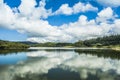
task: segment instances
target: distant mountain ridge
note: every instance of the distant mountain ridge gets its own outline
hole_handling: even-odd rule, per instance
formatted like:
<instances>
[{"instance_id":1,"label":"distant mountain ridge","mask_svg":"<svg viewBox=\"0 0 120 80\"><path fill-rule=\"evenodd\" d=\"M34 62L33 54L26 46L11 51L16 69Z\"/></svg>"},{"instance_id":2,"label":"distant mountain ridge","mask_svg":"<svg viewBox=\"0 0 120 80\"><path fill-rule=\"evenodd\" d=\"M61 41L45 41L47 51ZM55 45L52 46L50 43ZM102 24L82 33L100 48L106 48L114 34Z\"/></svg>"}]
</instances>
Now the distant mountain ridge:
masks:
<instances>
[{"instance_id":1,"label":"distant mountain ridge","mask_svg":"<svg viewBox=\"0 0 120 80\"><path fill-rule=\"evenodd\" d=\"M82 41L81 40L77 42L73 43L61 43L51 42L41 43L26 41L20 41L16 42L8 41L0 40L0 49L15 49L19 48L17 49L21 48L22 50L22 48L35 47L101 47L105 46L110 47L116 47L116 44L119 49L120 47L120 35L110 35L112 36L108 36L100 37L95 39L91 39Z\"/></svg>"},{"instance_id":2,"label":"distant mountain ridge","mask_svg":"<svg viewBox=\"0 0 120 80\"><path fill-rule=\"evenodd\" d=\"M28 44L26 45L30 45L39 44L37 42L33 42L27 41L19 41L19 43Z\"/></svg>"}]
</instances>

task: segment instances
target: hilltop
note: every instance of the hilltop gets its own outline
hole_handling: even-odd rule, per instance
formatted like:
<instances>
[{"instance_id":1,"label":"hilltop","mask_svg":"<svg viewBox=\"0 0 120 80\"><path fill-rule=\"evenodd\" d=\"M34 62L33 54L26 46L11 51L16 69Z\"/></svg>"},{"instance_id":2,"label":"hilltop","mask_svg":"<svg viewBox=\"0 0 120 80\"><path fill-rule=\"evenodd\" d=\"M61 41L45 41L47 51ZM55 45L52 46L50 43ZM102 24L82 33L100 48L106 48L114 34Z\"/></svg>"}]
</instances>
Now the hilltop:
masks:
<instances>
[{"instance_id":1,"label":"hilltop","mask_svg":"<svg viewBox=\"0 0 120 80\"><path fill-rule=\"evenodd\" d=\"M81 41L83 40L81 40L77 42L73 43L57 43L53 42L41 43L31 42L27 41L19 42L14 42L8 41L0 40L0 49L25 49L31 47L96 47L101 48L99 47L105 48L103 47L108 48L110 48L118 50L120 49L120 35L113 35L109 36L101 37L98 38Z\"/></svg>"}]
</instances>

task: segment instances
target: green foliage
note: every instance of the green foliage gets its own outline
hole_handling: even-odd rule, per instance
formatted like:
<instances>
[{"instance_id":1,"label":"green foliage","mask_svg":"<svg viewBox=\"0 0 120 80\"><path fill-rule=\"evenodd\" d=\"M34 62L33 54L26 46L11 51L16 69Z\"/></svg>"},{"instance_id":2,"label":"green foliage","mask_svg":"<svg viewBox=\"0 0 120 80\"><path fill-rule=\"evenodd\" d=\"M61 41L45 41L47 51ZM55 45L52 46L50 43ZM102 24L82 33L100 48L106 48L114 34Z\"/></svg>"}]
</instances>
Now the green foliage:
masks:
<instances>
[{"instance_id":1,"label":"green foliage","mask_svg":"<svg viewBox=\"0 0 120 80\"><path fill-rule=\"evenodd\" d=\"M35 47L62 47L69 46L73 46L73 44L71 43L56 43L52 42L48 42L46 43L41 43L33 45Z\"/></svg>"},{"instance_id":2,"label":"green foliage","mask_svg":"<svg viewBox=\"0 0 120 80\"><path fill-rule=\"evenodd\" d=\"M36 47L55 47L56 45L56 43L48 42L46 43L39 43L32 46Z\"/></svg>"},{"instance_id":3,"label":"green foliage","mask_svg":"<svg viewBox=\"0 0 120 80\"><path fill-rule=\"evenodd\" d=\"M111 36L107 36L94 39L84 40L85 41L80 41L73 43L56 43L52 42L42 43L37 43L39 44L35 43L36 44L32 43L34 44L29 44L30 42L26 44L17 42L13 42L5 41L0 40L0 49L25 49L31 46L34 47L32 46L37 47L97 47L108 46L108 47L112 45L120 45L120 35L113 35Z\"/></svg>"},{"instance_id":4,"label":"green foliage","mask_svg":"<svg viewBox=\"0 0 120 80\"><path fill-rule=\"evenodd\" d=\"M91 47L95 46L96 47L106 46L115 45L120 45L120 35L114 35L110 36L107 36L99 38L86 40L84 41L79 41L75 43L76 48L77 47L81 47L84 46Z\"/></svg>"},{"instance_id":5,"label":"green foliage","mask_svg":"<svg viewBox=\"0 0 120 80\"><path fill-rule=\"evenodd\" d=\"M25 49L29 47L28 45L16 42L12 42L0 40L0 49Z\"/></svg>"},{"instance_id":6,"label":"green foliage","mask_svg":"<svg viewBox=\"0 0 120 80\"><path fill-rule=\"evenodd\" d=\"M83 41L80 41L75 43L74 42L74 46L79 47L84 47L85 46Z\"/></svg>"}]
</instances>

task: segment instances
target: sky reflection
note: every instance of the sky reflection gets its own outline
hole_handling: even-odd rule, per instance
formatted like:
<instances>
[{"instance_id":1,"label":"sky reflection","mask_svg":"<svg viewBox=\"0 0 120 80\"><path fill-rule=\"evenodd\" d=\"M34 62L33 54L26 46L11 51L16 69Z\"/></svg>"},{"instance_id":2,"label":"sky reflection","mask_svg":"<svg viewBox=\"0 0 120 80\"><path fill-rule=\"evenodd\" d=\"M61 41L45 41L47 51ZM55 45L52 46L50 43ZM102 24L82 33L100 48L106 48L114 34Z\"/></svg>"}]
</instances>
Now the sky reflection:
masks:
<instances>
[{"instance_id":1,"label":"sky reflection","mask_svg":"<svg viewBox=\"0 0 120 80\"><path fill-rule=\"evenodd\" d=\"M0 65L4 65L7 64L5 65L10 64L16 64L18 62L27 60L27 58L26 54L21 52L22 53L16 53L4 55L0 55Z\"/></svg>"},{"instance_id":2,"label":"sky reflection","mask_svg":"<svg viewBox=\"0 0 120 80\"><path fill-rule=\"evenodd\" d=\"M42 51L37 51L27 52L25 53L27 57L27 60L23 62L19 63L19 62L15 65L7 66L3 68L0 68L0 80L16 80L19 78L24 79L29 77L26 76L39 76L39 77L35 77L39 79L35 79L34 77L29 78L32 80L39 80L41 75L41 77L47 77L44 79L46 79L50 80L48 76L49 75L53 73L50 71L54 70L52 72L56 74L59 72L59 69L65 71L64 73L66 73L66 71L70 71L68 72L71 73L71 75L68 76L72 76L73 73L74 74L79 75L79 78L82 79L86 79L90 80L90 76L94 77L95 79L95 80L99 79L100 80L106 80L106 78L110 80L120 79L118 75L120 75L120 60L119 60L108 58L99 57L88 54L79 54L76 52L72 50L64 51L50 51L40 50ZM53 69L57 69L58 71L56 73L54 72L55 70ZM52 80L54 80L53 78ZM17 76L17 79L16 78Z\"/></svg>"}]
</instances>

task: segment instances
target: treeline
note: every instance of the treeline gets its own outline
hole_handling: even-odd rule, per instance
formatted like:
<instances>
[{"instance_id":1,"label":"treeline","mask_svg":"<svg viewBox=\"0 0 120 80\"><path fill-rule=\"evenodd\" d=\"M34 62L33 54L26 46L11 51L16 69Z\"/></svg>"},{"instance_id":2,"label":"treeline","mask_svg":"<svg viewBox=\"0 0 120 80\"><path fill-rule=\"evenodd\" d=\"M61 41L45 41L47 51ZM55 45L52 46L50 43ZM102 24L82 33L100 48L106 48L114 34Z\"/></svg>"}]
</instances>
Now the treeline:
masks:
<instances>
[{"instance_id":1,"label":"treeline","mask_svg":"<svg viewBox=\"0 0 120 80\"><path fill-rule=\"evenodd\" d=\"M56 43L52 42L48 42L46 43L40 43L32 45L32 46L37 47L70 47L74 45L71 43Z\"/></svg>"},{"instance_id":2,"label":"treeline","mask_svg":"<svg viewBox=\"0 0 120 80\"><path fill-rule=\"evenodd\" d=\"M13 42L0 40L0 49L26 49L30 46L28 45L17 42Z\"/></svg>"},{"instance_id":3,"label":"treeline","mask_svg":"<svg viewBox=\"0 0 120 80\"><path fill-rule=\"evenodd\" d=\"M82 41L79 41L74 44L76 47L84 47L85 46L90 47L94 46L98 47L105 46L120 45L120 35L113 35L109 36L101 37L95 39L91 39Z\"/></svg>"},{"instance_id":4,"label":"treeline","mask_svg":"<svg viewBox=\"0 0 120 80\"><path fill-rule=\"evenodd\" d=\"M112 36L98 37L100 38L86 40L82 41L81 40L77 42L73 43L57 43L53 42L41 43L25 42L12 42L0 40L0 49L25 49L31 47L101 47L105 46L110 47L111 46L118 45L120 48L120 35L112 35Z\"/></svg>"},{"instance_id":5,"label":"treeline","mask_svg":"<svg viewBox=\"0 0 120 80\"><path fill-rule=\"evenodd\" d=\"M50 42L44 43L40 43L32 45L32 46L37 47L100 47L105 46L116 45L120 45L120 35L112 35L112 36L98 37L100 38L86 40L82 41L81 40L77 42L73 43L58 43Z\"/></svg>"}]
</instances>

